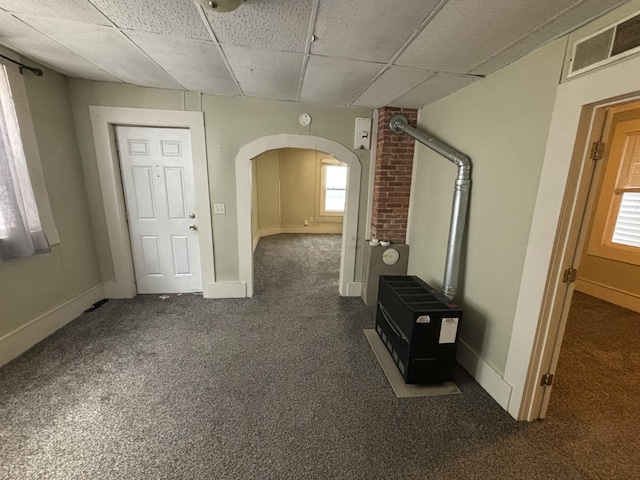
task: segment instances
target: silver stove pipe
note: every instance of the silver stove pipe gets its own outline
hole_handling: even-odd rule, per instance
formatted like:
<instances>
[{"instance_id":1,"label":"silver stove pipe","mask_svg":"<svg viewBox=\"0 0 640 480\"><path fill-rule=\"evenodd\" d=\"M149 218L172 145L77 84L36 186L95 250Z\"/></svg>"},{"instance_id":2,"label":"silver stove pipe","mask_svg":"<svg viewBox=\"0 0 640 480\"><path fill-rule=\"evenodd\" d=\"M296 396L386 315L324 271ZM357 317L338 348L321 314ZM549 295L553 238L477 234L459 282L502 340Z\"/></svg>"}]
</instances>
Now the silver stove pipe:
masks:
<instances>
[{"instance_id":1,"label":"silver stove pipe","mask_svg":"<svg viewBox=\"0 0 640 480\"><path fill-rule=\"evenodd\" d=\"M469 197L471 185L471 160L467 156L425 133L410 126L405 115L397 114L390 119L390 128L395 133L406 133L418 141L455 164L459 168L455 184L445 268L442 290L443 295L452 303L457 292L459 276L461 249L467 214Z\"/></svg>"}]
</instances>

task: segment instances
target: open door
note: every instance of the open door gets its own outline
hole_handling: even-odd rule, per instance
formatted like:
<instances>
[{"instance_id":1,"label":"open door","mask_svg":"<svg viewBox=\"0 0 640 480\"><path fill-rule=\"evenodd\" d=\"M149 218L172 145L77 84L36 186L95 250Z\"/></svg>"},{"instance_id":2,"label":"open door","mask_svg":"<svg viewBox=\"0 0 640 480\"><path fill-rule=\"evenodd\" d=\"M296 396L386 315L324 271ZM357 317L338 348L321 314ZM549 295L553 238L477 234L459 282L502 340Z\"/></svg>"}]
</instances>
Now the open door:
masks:
<instances>
[{"instance_id":1,"label":"open door","mask_svg":"<svg viewBox=\"0 0 640 480\"><path fill-rule=\"evenodd\" d=\"M554 278L551 274L546 288L543 315L550 318L546 331L542 335L536 374L530 378L538 384L533 385L533 413L538 419L546 416L563 339L581 259L585 251L599 255L640 263L640 209L640 117L640 101L598 108L585 108L578 136L565 197L564 210L555 244L552 271L562 272Z\"/></svg>"}]
</instances>

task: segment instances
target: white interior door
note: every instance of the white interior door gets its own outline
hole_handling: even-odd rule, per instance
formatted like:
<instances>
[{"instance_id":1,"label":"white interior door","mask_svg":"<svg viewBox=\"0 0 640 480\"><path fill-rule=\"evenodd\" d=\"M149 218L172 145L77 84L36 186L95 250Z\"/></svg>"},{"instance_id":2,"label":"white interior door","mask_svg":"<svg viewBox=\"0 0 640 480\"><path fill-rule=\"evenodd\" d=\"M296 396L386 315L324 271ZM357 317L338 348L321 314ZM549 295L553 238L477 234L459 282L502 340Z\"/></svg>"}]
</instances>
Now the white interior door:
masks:
<instances>
[{"instance_id":1,"label":"white interior door","mask_svg":"<svg viewBox=\"0 0 640 480\"><path fill-rule=\"evenodd\" d=\"M190 135L189 129L137 127L116 127L117 139L138 293L181 293L202 291L202 278L195 206L194 182Z\"/></svg>"}]
</instances>

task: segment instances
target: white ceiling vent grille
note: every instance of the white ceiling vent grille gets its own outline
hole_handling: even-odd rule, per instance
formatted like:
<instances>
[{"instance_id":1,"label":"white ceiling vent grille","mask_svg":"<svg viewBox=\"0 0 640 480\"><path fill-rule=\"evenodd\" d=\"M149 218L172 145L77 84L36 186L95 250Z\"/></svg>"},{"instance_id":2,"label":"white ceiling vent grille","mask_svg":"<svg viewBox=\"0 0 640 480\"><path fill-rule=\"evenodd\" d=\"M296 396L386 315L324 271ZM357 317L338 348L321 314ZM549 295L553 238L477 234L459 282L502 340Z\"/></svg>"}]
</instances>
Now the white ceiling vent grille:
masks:
<instances>
[{"instance_id":1,"label":"white ceiling vent grille","mask_svg":"<svg viewBox=\"0 0 640 480\"><path fill-rule=\"evenodd\" d=\"M594 34L576 41L573 46L573 53L570 63L568 78L591 70L640 51L640 13L625 19Z\"/></svg>"}]
</instances>

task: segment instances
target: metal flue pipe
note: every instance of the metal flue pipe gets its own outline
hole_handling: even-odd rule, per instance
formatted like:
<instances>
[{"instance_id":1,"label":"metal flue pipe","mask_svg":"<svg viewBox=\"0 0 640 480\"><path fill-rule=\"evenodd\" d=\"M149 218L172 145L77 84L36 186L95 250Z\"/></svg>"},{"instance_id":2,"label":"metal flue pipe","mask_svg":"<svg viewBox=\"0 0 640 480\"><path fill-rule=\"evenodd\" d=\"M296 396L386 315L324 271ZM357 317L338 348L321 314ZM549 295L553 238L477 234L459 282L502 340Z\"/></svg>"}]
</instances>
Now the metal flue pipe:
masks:
<instances>
[{"instance_id":1,"label":"metal flue pipe","mask_svg":"<svg viewBox=\"0 0 640 480\"><path fill-rule=\"evenodd\" d=\"M461 248L467 214L471 182L471 161L467 156L425 133L410 126L405 115L397 114L390 119L390 128L395 133L406 133L418 141L456 165L458 169L454 192L448 243L442 292L444 296L452 303L457 292L460 264Z\"/></svg>"}]
</instances>

